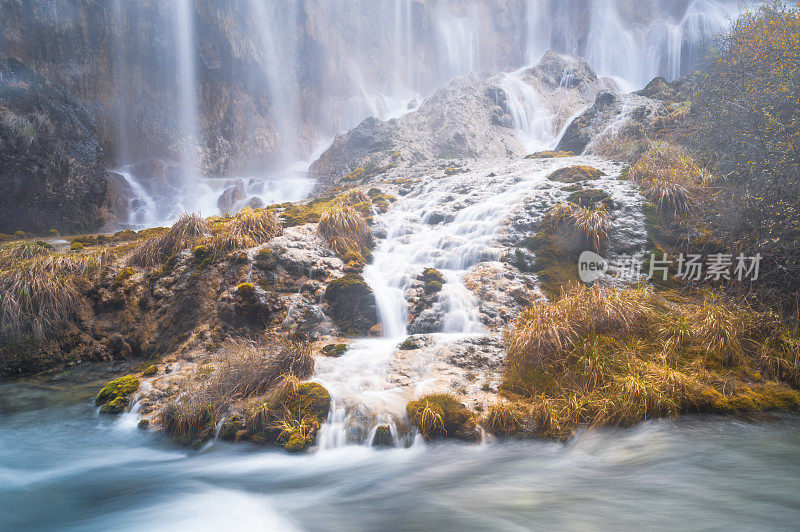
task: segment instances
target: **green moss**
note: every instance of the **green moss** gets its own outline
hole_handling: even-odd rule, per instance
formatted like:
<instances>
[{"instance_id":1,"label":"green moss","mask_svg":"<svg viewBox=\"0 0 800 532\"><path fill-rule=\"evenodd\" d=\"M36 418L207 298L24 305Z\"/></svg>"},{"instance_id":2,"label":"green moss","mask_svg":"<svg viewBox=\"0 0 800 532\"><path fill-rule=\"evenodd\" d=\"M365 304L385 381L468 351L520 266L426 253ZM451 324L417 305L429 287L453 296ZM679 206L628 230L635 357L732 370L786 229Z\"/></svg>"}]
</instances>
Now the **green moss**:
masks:
<instances>
[{"instance_id":1,"label":"green moss","mask_svg":"<svg viewBox=\"0 0 800 532\"><path fill-rule=\"evenodd\" d=\"M566 183L574 183L582 181L593 180L599 179L602 176L606 175L605 173L595 168L581 165L582 166L576 166L558 169L549 175L548 180Z\"/></svg>"},{"instance_id":2,"label":"green moss","mask_svg":"<svg viewBox=\"0 0 800 532\"><path fill-rule=\"evenodd\" d=\"M202 244L197 246L193 250L193 255L196 263L202 262L211 256L211 251L207 245Z\"/></svg>"},{"instance_id":3,"label":"green moss","mask_svg":"<svg viewBox=\"0 0 800 532\"><path fill-rule=\"evenodd\" d=\"M255 297L255 288L253 284L248 282L240 283L236 288L237 295L240 297L249 299Z\"/></svg>"},{"instance_id":4,"label":"green moss","mask_svg":"<svg viewBox=\"0 0 800 532\"><path fill-rule=\"evenodd\" d=\"M321 352L323 355L331 357L339 357L346 353L348 349L347 344L329 344L322 347Z\"/></svg>"},{"instance_id":5,"label":"green moss","mask_svg":"<svg viewBox=\"0 0 800 532\"><path fill-rule=\"evenodd\" d=\"M429 440L441 438L455 438L467 440L475 440L477 436L474 419L470 411L451 394L429 394L407 404L406 411L410 420L419 429L422 436Z\"/></svg>"},{"instance_id":6,"label":"green moss","mask_svg":"<svg viewBox=\"0 0 800 532\"><path fill-rule=\"evenodd\" d=\"M327 418L329 412L331 399L329 392L320 384L312 382L306 382L299 385L297 391L297 406L299 411L302 415L301 418L310 415L315 417L322 424Z\"/></svg>"},{"instance_id":7,"label":"green moss","mask_svg":"<svg viewBox=\"0 0 800 532\"><path fill-rule=\"evenodd\" d=\"M575 154L571 151L562 151L542 151L527 155L524 159L543 159L560 158L573 157Z\"/></svg>"},{"instance_id":8,"label":"green moss","mask_svg":"<svg viewBox=\"0 0 800 532\"><path fill-rule=\"evenodd\" d=\"M85 246L80 242L72 242L70 245L70 250L73 251L79 251L83 250Z\"/></svg>"},{"instance_id":9,"label":"green moss","mask_svg":"<svg viewBox=\"0 0 800 532\"><path fill-rule=\"evenodd\" d=\"M585 208L593 209L596 205L601 204L607 209L613 209L614 205L614 202L610 195L604 191L599 189L587 189L583 190L579 190L574 192L568 197L568 201Z\"/></svg>"},{"instance_id":10,"label":"green moss","mask_svg":"<svg viewBox=\"0 0 800 532\"><path fill-rule=\"evenodd\" d=\"M126 407L131 395L138 389L140 382L134 375L126 375L110 382L96 395L96 405L105 405L101 409L102 413L116 414L122 412Z\"/></svg>"},{"instance_id":11,"label":"green moss","mask_svg":"<svg viewBox=\"0 0 800 532\"><path fill-rule=\"evenodd\" d=\"M115 280L115 284L119 285L129 278L134 275L135 271L133 267L128 266L121 269L118 273Z\"/></svg>"},{"instance_id":12,"label":"green moss","mask_svg":"<svg viewBox=\"0 0 800 532\"><path fill-rule=\"evenodd\" d=\"M101 407L100 412L104 414L119 414L123 412L127 406L128 402L128 399L124 397L115 397L115 398L106 403Z\"/></svg>"},{"instance_id":13,"label":"green moss","mask_svg":"<svg viewBox=\"0 0 800 532\"><path fill-rule=\"evenodd\" d=\"M401 343L399 347L400 350L414 350L418 348L419 347L412 337L409 337Z\"/></svg>"},{"instance_id":14,"label":"green moss","mask_svg":"<svg viewBox=\"0 0 800 532\"><path fill-rule=\"evenodd\" d=\"M153 364L144 369L141 374L144 377L150 377L154 376L158 373L158 369L157 365Z\"/></svg>"},{"instance_id":15,"label":"green moss","mask_svg":"<svg viewBox=\"0 0 800 532\"><path fill-rule=\"evenodd\" d=\"M242 418L237 414L232 414L222 425L219 432L219 438L225 441L236 441L240 432L245 428Z\"/></svg>"},{"instance_id":16,"label":"green moss","mask_svg":"<svg viewBox=\"0 0 800 532\"><path fill-rule=\"evenodd\" d=\"M307 438L305 438L298 432L291 434L284 446L284 449L289 452L301 452L306 450L310 445L310 443Z\"/></svg>"},{"instance_id":17,"label":"green moss","mask_svg":"<svg viewBox=\"0 0 800 532\"><path fill-rule=\"evenodd\" d=\"M443 287L442 283L438 281L430 281L425 284L424 290L426 294L430 294L437 293L441 291Z\"/></svg>"}]
</instances>

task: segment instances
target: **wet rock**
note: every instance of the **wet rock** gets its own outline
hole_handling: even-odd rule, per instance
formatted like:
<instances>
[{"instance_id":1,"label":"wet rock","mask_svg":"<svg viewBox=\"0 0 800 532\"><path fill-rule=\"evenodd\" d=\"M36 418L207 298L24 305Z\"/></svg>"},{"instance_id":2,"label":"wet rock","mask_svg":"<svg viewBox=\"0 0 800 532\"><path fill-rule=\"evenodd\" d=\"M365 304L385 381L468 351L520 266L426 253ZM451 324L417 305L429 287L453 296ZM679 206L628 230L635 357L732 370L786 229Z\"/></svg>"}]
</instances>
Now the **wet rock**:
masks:
<instances>
[{"instance_id":1,"label":"wet rock","mask_svg":"<svg viewBox=\"0 0 800 532\"><path fill-rule=\"evenodd\" d=\"M242 183L238 182L233 186L225 190L218 199L217 206L222 213L233 213L237 204L247 198L247 196Z\"/></svg>"},{"instance_id":2,"label":"wet rock","mask_svg":"<svg viewBox=\"0 0 800 532\"><path fill-rule=\"evenodd\" d=\"M371 289L359 274L349 273L329 283L324 296L324 300L328 307L328 312L338 328L345 334L366 334L377 322L377 314L375 298Z\"/></svg>"},{"instance_id":3,"label":"wet rock","mask_svg":"<svg viewBox=\"0 0 800 532\"><path fill-rule=\"evenodd\" d=\"M343 355L347 352L348 348L347 344L329 344L322 347L320 351L323 355L330 357L337 358Z\"/></svg>"},{"instance_id":4,"label":"wet rock","mask_svg":"<svg viewBox=\"0 0 800 532\"><path fill-rule=\"evenodd\" d=\"M445 438L452 438L473 441L478 440L478 433L471 412L451 394L429 394L407 404L406 410L408 417L417 427L424 438L430 440Z\"/></svg>"},{"instance_id":5,"label":"wet rock","mask_svg":"<svg viewBox=\"0 0 800 532\"><path fill-rule=\"evenodd\" d=\"M381 448L389 448L394 446L394 439L392 435L390 425L379 425L376 429L374 437L372 441L372 447Z\"/></svg>"}]
</instances>

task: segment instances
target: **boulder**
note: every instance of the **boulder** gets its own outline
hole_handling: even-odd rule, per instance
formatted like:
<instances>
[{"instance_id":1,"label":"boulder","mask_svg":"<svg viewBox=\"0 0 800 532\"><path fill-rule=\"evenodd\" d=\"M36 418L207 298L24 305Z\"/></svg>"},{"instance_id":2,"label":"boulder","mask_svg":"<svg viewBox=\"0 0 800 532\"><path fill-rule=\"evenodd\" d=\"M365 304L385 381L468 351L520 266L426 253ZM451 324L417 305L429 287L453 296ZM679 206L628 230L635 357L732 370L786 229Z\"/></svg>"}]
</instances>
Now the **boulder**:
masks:
<instances>
[{"instance_id":1,"label":"boulder","mask_svg":"<svg viewBox=\"0 0 800 532\"><path fill-rule=\"evenodd\" d=\"M342 333L360 335L367 334L371 328L377 324L377 312L374 294L361 275L354 273L349 273L329 283L324 296L324 300L327 305L329 315Z\"/></svg>"}]
</instances>

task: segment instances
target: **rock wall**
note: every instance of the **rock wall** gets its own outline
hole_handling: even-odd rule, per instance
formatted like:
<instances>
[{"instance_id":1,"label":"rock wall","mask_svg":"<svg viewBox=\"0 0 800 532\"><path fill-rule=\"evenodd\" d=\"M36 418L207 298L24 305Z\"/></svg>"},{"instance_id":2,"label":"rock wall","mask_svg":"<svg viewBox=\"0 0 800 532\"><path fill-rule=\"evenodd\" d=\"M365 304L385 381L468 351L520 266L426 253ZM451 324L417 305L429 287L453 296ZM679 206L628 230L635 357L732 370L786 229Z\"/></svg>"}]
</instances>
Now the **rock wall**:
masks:
<instances>
[{"instance_id":1,"label":"rock wall","mask_svg":"<svg viewBox=\"0 0 800 532\"><path fill-rule=\"evenodd\" d=\"M91 113L61 85L49 81L15 59L0 55L0 232L7 233L22 231L42 234L52 229L68 234L98 228L103 222L103 208L106 200L107 184L101 149L97 139L95 122Z\"/></svg>"}]
</instances>

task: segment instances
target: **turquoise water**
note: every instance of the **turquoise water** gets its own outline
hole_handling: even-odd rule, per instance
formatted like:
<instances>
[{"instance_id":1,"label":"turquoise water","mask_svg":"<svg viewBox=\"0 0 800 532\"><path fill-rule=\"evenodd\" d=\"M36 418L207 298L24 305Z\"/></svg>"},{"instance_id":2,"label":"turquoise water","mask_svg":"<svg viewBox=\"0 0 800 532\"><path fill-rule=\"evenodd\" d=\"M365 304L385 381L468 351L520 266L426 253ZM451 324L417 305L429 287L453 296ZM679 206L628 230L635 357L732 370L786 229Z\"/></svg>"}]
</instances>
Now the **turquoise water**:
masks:
<instances>
[{"instance_id":1,"label":"turquoise water","mask_svg":"<svg viewBox=\"0 0 800 532\"><path fill-rule=\"evenodd\" d=\"M102 418L89 403L0 416L0 530L173 530L177 529L306 530L478 530L655 528L726 529L796 528L800 522L800 417L784 415L749 421L726 418L700 417L648 422L632 429L587 431L566 444L535 442L496 443L481 446L445 444L381 451L355 446L298 457L256 447L217 444L196 453L172 446L157 435L136 429L134 417Z\"/></svg>"}]
</instances>

